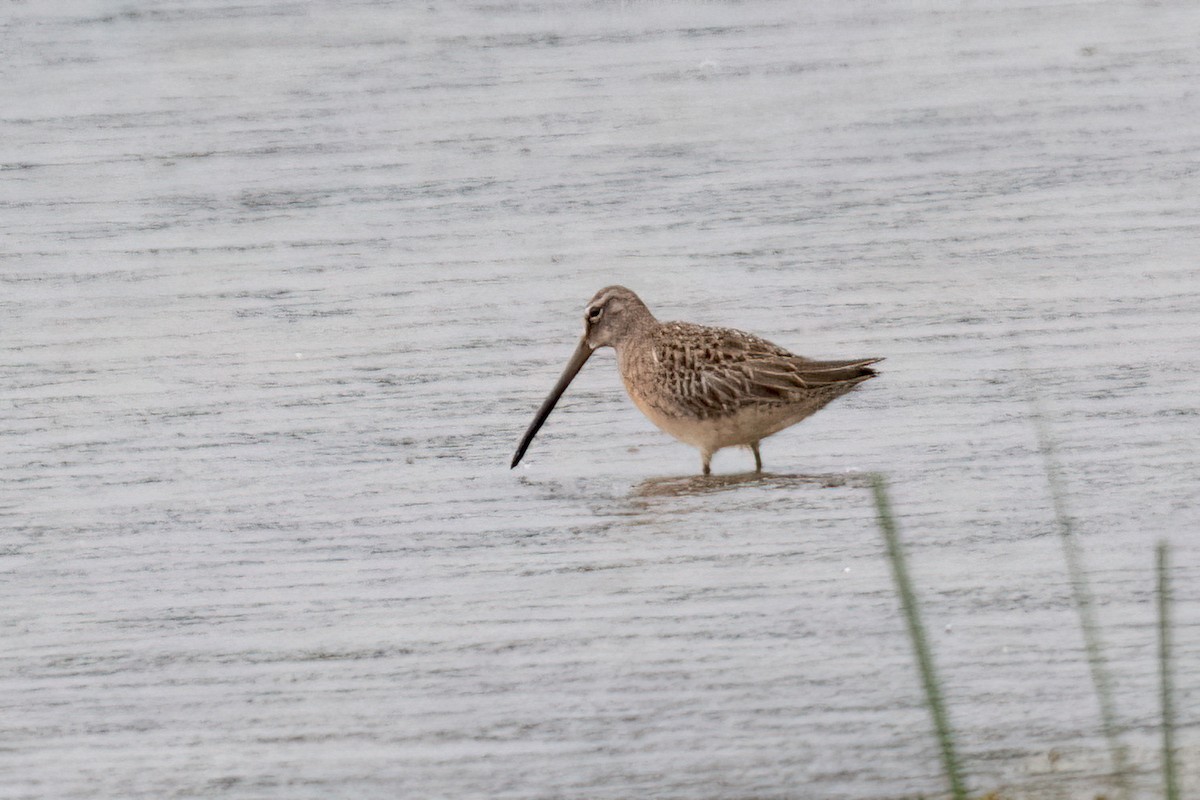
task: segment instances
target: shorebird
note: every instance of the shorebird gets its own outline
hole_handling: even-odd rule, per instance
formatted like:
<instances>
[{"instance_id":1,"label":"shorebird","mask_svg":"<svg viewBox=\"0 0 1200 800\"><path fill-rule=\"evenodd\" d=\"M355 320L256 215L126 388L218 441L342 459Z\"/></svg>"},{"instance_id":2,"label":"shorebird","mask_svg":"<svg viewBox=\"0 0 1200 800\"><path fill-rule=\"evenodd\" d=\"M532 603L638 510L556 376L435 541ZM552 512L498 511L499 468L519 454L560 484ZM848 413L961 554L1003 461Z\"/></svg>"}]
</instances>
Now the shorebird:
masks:
<instances>
[{"instance_id":1,"label":"shorebird","mask_svg":"<svg viewBox=\"0 0 1200 800\"><path fill-rule=\"evenodd\" d=\"M596 349L607 346L615 348L620 375L633 402L661 430L701 451L703 475L710 475L712 454L723 447L748 446L754 453L756 472L762 472L760 440L795 424L877 374L870 366L882 358L819 361L798 356L755 335L737 330L677 322L659 322L634 292L622 286L610 286L597 293L585 308L583 336L554 388L543 402L521 440L510 465L515 468L569 384Z\"/></svg>"}]
</instances>

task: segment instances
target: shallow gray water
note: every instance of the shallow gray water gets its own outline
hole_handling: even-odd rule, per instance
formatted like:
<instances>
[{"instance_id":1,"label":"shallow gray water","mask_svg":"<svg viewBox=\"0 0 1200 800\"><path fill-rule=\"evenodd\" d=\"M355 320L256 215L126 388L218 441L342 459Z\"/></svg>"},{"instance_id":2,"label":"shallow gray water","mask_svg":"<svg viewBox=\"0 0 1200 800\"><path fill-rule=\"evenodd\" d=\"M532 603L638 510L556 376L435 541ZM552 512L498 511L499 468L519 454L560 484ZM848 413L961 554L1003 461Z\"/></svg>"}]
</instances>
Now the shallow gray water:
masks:
<instances>
[{"instance_id":1,"label":"shallow gray water","mask_svg":"<svg viewBox=\"0 0 1200 800\"><path fill-rule=\"evenodd\" d=\"M936 752L862 472L888 473L972 787L1074 798L1105 789L1103 744L1030 413L1034 394L1045 412L1096 593L1141 796L1156 790L1157 711L1152 546L1161 537L1174 545L1180 733L1192 792L1200 791L1200 510L1198 488L1200 12L1187 3L1002 4L746 3L105 3L8 4L3 19L0 283L0 571L0 795L5 797L898 798L941 790ZM635 287L660 317L745 328L811 357L887 356L882 377L763 446L768 478L697 481L698 454L658 433L624 398L610 351L590 362L517 471L506 469L517 439L573 347L586 299L612 282ZM728 476L752 465L748 452L722 451L713 466Z\"/></svg>"}]
</instances>

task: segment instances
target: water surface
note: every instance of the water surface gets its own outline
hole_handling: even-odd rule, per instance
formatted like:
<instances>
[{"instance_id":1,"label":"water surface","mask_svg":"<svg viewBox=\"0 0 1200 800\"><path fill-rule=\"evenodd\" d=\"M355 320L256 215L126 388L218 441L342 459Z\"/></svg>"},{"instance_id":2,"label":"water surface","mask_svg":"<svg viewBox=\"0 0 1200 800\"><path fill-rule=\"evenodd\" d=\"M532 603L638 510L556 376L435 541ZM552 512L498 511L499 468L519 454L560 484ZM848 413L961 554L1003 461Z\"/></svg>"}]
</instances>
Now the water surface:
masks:
<instances>
[{"instance_id":1,"label":"water surface","mask_svg":"<svg viewBox=\"0 0 1200 800\"><path fill-rule=\"evenodd\" d=\"M1123 724L1140 770L1157 767L1152 546L1163 537L1175 547L1180 741L1196 776L1200 576L1197 432L1200 371L1199 156L1200 15L1187 4L931 4L911 10L856 3L239 3L13 3L4 13L0 273L0 627L0 784L6 797L899 798L940 790L937 757L863 474L888 474L972 786L1067 798L1105 792L1103 744L1032 424L1030 396L1040 397L1098 599ZM883 376L762 447L769 476L749 479L750 453L721 451L715 481L698 481L699 455L656 431L623 396L610 350L590 361L517 470L506 469L517 439L573 347L586 299L612 282L634 287L661 318L742 327L813 358L884 356Z\"/></svg>"}]
</instances>

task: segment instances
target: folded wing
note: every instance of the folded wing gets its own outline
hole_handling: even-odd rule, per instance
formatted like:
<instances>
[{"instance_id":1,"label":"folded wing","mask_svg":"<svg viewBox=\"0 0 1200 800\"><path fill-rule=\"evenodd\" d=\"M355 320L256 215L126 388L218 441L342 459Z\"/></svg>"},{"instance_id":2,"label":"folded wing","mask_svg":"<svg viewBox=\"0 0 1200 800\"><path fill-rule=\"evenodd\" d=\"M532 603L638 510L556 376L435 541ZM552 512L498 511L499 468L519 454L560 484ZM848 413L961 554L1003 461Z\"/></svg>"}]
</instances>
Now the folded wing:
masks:
<instances>
[{"instance_id":1,"label":"folded wing","mask_svg":"<svg viewBox=\"0 0 1200 800\"><path fill-rule=\"evenodd\" d=\"M877 358L820 361L795 355L761 338L735 330L689 326L688 336L670 338L655 347L662 368L668 371L678 402L699 418L727 415L753 405L786 405L833 399L876 374L870 365L882 360Z\"/></svg>"}]
</instances>

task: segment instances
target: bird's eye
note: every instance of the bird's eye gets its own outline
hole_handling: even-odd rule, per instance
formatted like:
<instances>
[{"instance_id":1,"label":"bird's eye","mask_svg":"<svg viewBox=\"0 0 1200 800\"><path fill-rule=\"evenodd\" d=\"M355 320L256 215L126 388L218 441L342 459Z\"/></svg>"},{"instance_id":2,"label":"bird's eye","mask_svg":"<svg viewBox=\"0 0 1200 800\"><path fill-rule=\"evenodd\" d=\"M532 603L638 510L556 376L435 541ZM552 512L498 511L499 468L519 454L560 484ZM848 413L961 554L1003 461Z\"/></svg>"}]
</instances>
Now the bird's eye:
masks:
<instances>
[{"instance_id":1,"label":"bird's eye","mask_svg":"<svg viewBox=\"0 0 1200 800\"><path fill-rule=\"evenodd\" d=\"M587 311L587 316L590 321L595 321L599 319L602 315L603 311L603 307L592 307Z\"/></svg>"}]
</instances>

